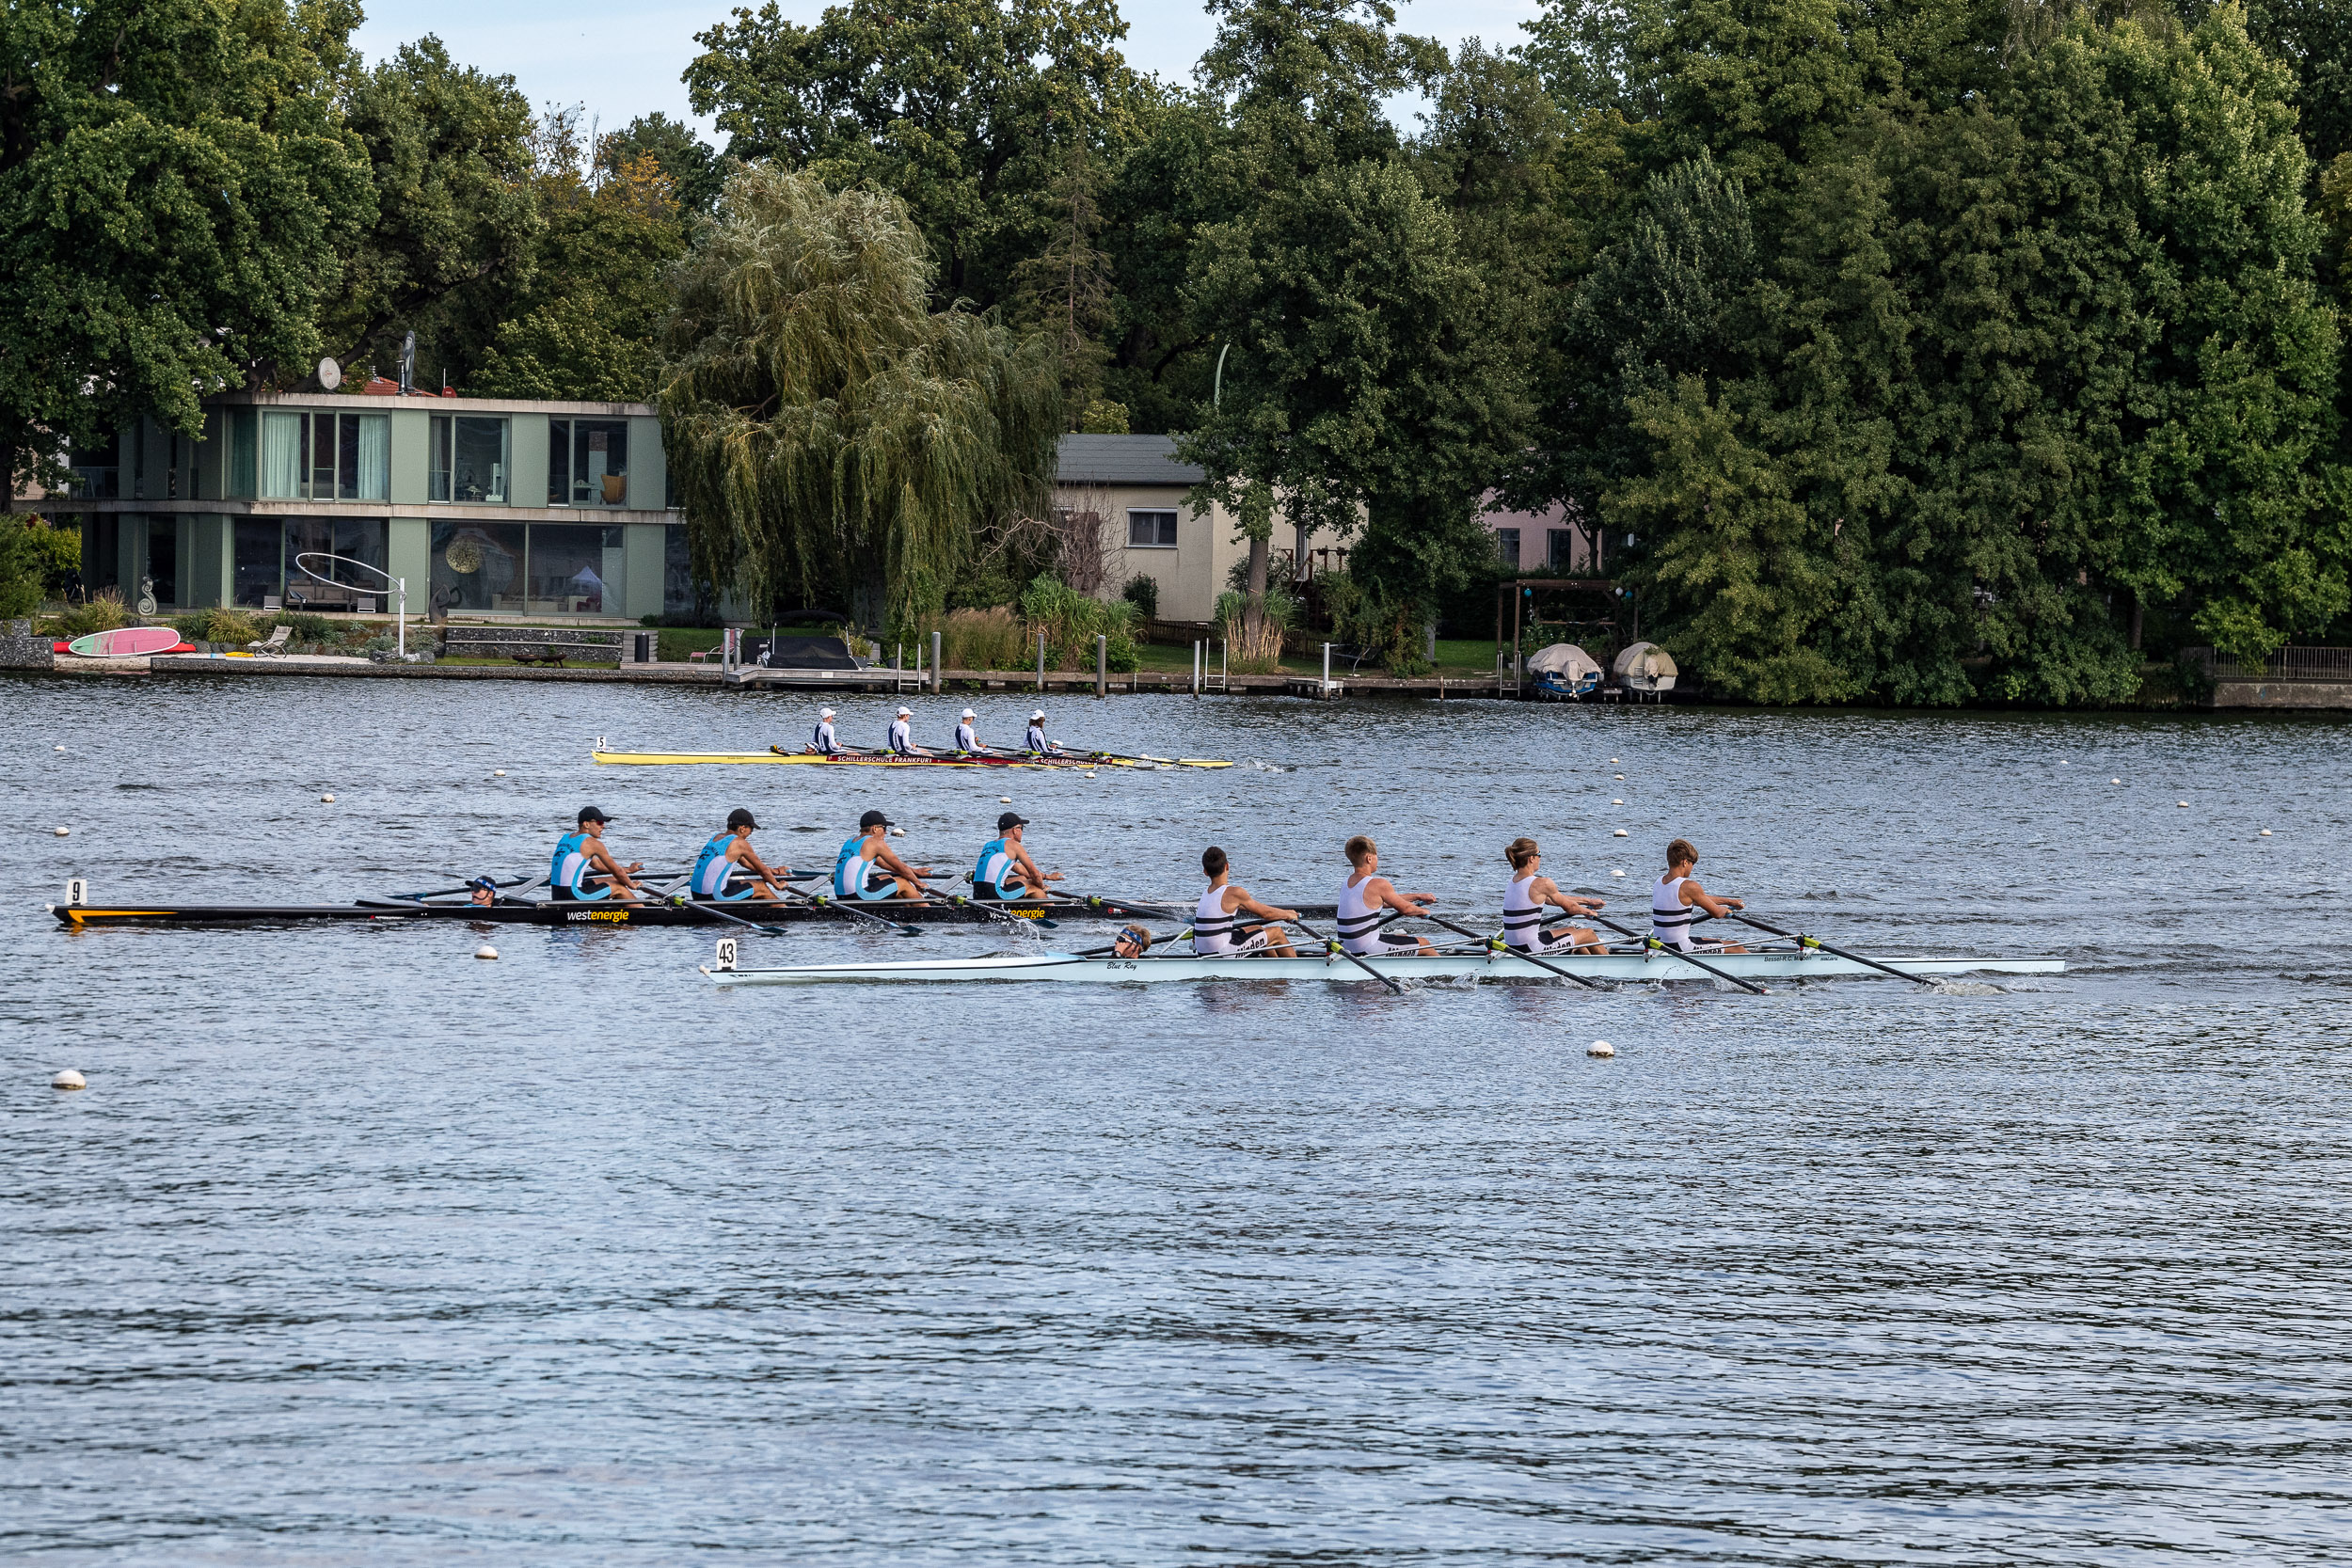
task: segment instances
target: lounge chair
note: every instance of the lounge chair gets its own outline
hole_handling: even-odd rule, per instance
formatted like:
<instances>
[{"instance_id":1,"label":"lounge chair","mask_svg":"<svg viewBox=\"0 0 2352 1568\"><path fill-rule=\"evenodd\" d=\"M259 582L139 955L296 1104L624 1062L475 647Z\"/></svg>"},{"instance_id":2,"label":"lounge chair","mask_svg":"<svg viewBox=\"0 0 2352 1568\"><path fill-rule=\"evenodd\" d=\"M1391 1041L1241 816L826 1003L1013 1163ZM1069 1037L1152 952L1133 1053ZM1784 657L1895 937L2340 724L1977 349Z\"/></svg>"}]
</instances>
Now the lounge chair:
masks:
<instances>
[{"instance_id":1,"label":"lounge chair","mask_svg":"<svg viewBox=\"0 0 2352 1568\"><path fill-rule=\"evenodd\" d=\"M284 654L290 636L291 626L280 624L275 627L267 640L251 641L246 644L247 650L257 655L275 654Z\"/></svg>"}]
</instances>

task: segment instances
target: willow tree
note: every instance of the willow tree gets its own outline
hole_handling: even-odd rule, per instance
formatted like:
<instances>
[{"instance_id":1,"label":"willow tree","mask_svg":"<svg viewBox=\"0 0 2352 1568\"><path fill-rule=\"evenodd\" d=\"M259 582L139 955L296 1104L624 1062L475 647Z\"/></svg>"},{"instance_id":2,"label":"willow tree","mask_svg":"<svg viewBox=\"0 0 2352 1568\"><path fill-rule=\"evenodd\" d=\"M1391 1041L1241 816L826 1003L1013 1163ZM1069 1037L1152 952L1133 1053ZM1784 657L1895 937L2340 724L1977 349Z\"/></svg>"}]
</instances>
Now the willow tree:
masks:
<instances>
[{"instance_id":1,"label":"willow tree","mask_svg":"<svg viewBox=\"0 0 2352 1568\"><path fill-rule=\"evenodd\" d=\"M761 609L786 595L812 604L847 594L860 622L877 629L937 610L979 537L1049 504L1060 411L1055 363L1036 343L1017 341L993 317L929 306L934 267L903 202L867 190L830 191L815 177L758 164L731 178L708 240L682 265L664 338L665 370L660 400L665 444L700 575Z\"/></svg>"}]
</instances>

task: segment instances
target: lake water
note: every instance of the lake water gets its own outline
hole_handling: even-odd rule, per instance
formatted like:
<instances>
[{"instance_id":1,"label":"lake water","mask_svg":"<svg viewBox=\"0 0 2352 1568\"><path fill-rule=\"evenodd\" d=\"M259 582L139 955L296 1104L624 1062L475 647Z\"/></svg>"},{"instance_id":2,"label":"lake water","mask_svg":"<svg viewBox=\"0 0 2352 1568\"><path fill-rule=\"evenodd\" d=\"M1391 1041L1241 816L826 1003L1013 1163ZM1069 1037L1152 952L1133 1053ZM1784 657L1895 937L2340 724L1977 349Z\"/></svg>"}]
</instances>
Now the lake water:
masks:
<instances>
[{"instance_id":1,"label":"lake water","mask_svg":"<svg viewBox=\"0 0 2352 1568\"><path fill-rule=\"evenodd\" d=\"M2344 1561L2346 1550L2352 966L2338 940L2352 831L2343 722L1339 705L1151 697L1048 704L1065 739L1240 759L1232 770L1069 775L594 768L588 742L706 749L799 739L813 702L612 687L289 679L0 683L0 780L20 810L0 842L0 1557L41 1563L850 1562L1259 1563ZM1778 989L1249 985L741 990L708 986L702 929L497 930L494 964L467 927L59 933L41 908L80 874L97 898L336 902L488 869L532 874L581 802L601 804L625 852L674 864L743 803L785 861L824 864L868 804L908 825L910 857L961 870L1010 794L1067 886L1190 895L1207 841L1272 899L1333 897L1344 836L1373 832L1396 880L1465 911L1499 909L1509 838L1540 837L1551 873L1642 905L1665 837L1694 838L1708 886L1863 950L2058 955L2064 977L1923 990L1889 980ZM1041 937L944 927L913 942L825 927L745 942L745 962L968 953L1103 938L1076 923ZM1027 697L980 698L983 737L1014 738ZM844 738L879 740L884 700L841 701ZM962 699L923 699L917 727L938 741Z\"/></svg>"}]
</instances>

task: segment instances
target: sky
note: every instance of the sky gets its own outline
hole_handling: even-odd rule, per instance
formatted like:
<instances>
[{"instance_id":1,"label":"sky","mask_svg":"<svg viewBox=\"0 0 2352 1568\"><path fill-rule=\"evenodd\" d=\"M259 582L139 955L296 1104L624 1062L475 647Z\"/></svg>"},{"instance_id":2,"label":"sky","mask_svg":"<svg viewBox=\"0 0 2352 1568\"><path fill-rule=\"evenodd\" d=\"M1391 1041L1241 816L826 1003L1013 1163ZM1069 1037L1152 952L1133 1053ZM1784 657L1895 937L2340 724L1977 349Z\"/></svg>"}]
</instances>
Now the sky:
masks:
<instances>
[{"instance_id":1,"label":"sky","mask_svg":"<svg viewBox=\"0 0 2352 1568\"><path fill-rule=\"evenodd\" d=\"M737 2L756 8L756 0L373 0L355 42L372 63L426 33L440 36L456 61L512 77L535 104L580 104L607 130L656 110L694 124L707 136L714 136L709 121L691 116L679 75L697 51L692 35L727 16ZM1196 4L1129 0L1122 8L1131 26L1125 53L1135 67L1183 83L1215 34L1210 19ZM1520 40L1519 24L1539 9L1536 0L1406 0L1397 8L1402 30L1438 38L1451 48L1470 36L1506 46ZM823 0L781 0L781 9L791 20L812 23L823 10ZM1409 131L1413 102L1392 106Z\"/></svg>"}]
</instances>

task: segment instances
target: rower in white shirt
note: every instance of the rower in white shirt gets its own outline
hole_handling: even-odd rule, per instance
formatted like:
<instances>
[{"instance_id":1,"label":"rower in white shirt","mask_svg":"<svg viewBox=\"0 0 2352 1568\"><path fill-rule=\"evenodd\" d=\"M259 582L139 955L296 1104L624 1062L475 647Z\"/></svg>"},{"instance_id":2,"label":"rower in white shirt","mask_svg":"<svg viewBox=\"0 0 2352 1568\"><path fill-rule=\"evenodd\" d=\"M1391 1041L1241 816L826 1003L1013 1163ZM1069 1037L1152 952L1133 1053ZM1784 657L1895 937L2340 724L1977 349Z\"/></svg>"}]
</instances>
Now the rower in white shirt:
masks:
<instances>
[{"instance_id":1,"label":"rower in white shirt","mask_svg":"<svg viewBox=\"0 0 2352 1568\"><path fill-rule=\"evenodd\" d=\"M1025 749L1030 752L1050 755L1061 755L1062 749L1048 739L1044 729L1045 714L1040 709L1032 712L1025 736Z\"/></svg>"},{"instance_id":2,"label":"rower in white shirt","mask_svg":"<svg viewBox=\"0 0 2352 1568\"><path fill-rule=\"evenodd\" d=\"M1346 951L1357 955L1418 956L1435 951L1424 938L1381 928L1389 911L1411 917L1435 901L1433 895L1402 893L1380 873L1377 846L1368 835L1351 836L1343 849L1352 870L1340 894L1336 909L1336 932Z\"/></svg>"},{"instance_id":3,"label":"rower in white shirt","mask_svg":"<svg viewBox=\"0 0 2352 1568\"><path fill-rule=\"evenodd\" d=\"M1243 888L1231 884L1229 858L1221 847L1212 846L1203 852L1201 865L1209 884L1197 904L1191 928L1196 956L1244 956L1262 954L1278 957L1295 956L1280 923L1296 921L1298 911L1264 905ZM1252 926L1239 923L1244 915L1263 923Z\"/></svg>"},{"instance_id":4,"label":"rower in white shirt","mask_svg":"<svg viewBox=\"0 0 2352 1568\"><path fill-rule=\"evenodd\" d=\"M820 710L819 719L813 731L811 740L806 749L807 752L828 755L838 754L839 749L833 721L835 716L834 709L825 707Z\"/></svg>"},{"instance_id":5,"label":"rower in white shirt","mask_svg":"<svg viewBox=\"0 0 2352 1568\"><path fill-rule=\"evenodd\" d=\"M901 756L928 756L929 752L914 744L911 737L911 708L901 705L888 727L886 750L890 754Z\"/></svg>"},{"instance_id":6,"label":"rower in white shirt","mask_svg":"<svg viewBox=\"0 0 2352 1568\"><path fill-rule=\"evenodd\" d=\"M974 724L977 715L971 707L963 710L955 728L954 750L962 754L983 754L987 750L977 739Z\"/></svg>"}]
</instances>

